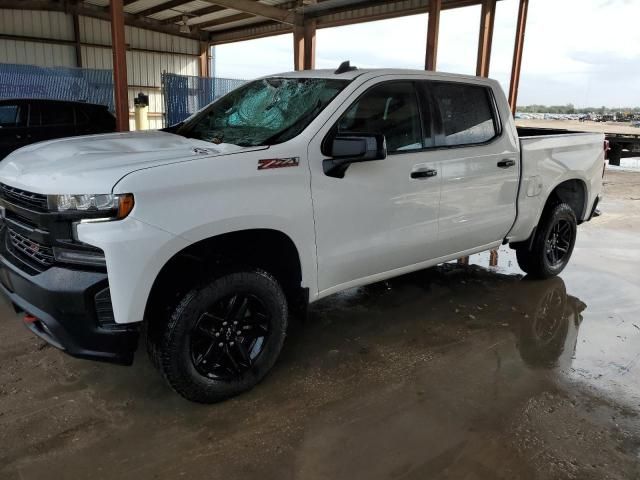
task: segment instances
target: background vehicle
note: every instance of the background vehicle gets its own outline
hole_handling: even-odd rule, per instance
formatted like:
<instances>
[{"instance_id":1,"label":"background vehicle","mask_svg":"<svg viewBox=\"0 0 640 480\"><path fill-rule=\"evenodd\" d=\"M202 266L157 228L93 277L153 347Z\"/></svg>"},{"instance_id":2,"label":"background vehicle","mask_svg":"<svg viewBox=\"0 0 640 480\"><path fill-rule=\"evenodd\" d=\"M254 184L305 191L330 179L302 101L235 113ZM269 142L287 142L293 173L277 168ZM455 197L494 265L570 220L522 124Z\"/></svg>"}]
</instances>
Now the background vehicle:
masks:
<instances>
[{"instance_id":1,"label":"background vehicle","mask_svg":"<svg viewBox=\"0 0 640 480\"><path fill-rule=\"evenodd\" d=\"M8 100L0 100L0 160L13 151L28 144L51 139L98 133L109 133L115 131L115 118L104 105L91 104L79 102L41 99L12 99Z\"/></svg>"},{"instance_id":2,"label":"background vehicle","mask_svg":"<svg viewBox=\"0 0 640 480\"><path fill-rule=\"evenodd\" d=\"M266 77L244 85L167 132L117 134L51 141L14 152L0 166L0 201L6 214L0 236L0 283L5 294L24 312L31 330L75 356L125 363L132 362L141 324L152 359L175 390L193 401L212 402L246 391L260 381L273 366L283 345L290 314L327 295L510 243L523 270L540 279L560 273L572 254L578 224L591 218L600 197L604 164L604 135L529 130L517 132L506 99L497 82L480 78L410 70L356 70L345 64L335 71L306 71Z\"/></svg>"}]
</instances>

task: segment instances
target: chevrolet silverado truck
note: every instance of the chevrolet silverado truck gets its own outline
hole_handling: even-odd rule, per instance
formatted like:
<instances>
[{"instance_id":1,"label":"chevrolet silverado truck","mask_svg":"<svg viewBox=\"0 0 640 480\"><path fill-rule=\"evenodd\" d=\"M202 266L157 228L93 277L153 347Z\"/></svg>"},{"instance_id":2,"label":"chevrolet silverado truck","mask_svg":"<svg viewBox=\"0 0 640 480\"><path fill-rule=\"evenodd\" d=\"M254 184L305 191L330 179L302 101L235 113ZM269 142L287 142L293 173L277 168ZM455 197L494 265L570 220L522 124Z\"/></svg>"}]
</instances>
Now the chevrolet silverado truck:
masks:
<instances>
[{"instance_id":1,"label":"chevrolet silverado truck","mask_svg":"<svg viewBox=\"0 0 640 480\"><path fill-rule=\"evenodd\" d=\"M275 363L283 347L290 316L303 313L308 304L332 294L508 244L515 249L520 267L532 277L557 276L567 265L576 239L577 225L592 218L601 194L604 159L604 135L517 131L506 98L496 80L432 72L388 69L362 70L344 64L336 71L304 71L270 76L247 83L166 131L105 134L54 140L27 146L10 154L0 165L0 287L34 333L73 356L131 365L140 337L168 384L188 400L211 403L247 391L263 379Z\"/></svg>"}]
</instances>

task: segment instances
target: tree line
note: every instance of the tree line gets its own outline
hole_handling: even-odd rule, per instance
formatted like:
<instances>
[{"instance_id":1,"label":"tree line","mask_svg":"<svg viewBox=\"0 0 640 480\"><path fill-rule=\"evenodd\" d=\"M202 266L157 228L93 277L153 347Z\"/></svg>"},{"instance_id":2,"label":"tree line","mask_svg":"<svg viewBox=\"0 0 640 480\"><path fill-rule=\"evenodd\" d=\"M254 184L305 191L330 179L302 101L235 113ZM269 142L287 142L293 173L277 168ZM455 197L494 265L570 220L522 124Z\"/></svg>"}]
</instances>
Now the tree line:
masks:
<instances>
[{"instance_id":1,"label":"tree line","mask_svg":"<svg viewBox=\"0 0 640 480\"><path fill-rule=\"evenodd\" d=\"M590 113L603 114L611 114L619 112L630 113L640 113L640 107L590 107L576 108L573 104L561 105L544 105L532 104L534 105L518 106L517 111L523 113L539 113L562 114L586 114Z\"/></svg>"}]
</instances>

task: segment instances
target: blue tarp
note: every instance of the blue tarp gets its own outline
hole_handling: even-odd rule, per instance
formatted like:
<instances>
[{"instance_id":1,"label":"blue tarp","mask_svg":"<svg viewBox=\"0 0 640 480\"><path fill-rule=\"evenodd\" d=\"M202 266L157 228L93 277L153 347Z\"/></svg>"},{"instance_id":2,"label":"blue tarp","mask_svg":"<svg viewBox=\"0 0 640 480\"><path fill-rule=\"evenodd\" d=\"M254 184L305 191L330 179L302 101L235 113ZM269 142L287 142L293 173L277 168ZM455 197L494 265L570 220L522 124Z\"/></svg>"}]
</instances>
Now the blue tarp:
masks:
<instances>
[{"instance_id":1,"label":"blue tarp","mask_svg":"<svg viewBox=\"0 0 640 480\"><path fill-rule=\"evenodd\" d=\"M17 98L40 98L77 101L107 105L112 112L114 108L112 70L106 70L60 67L42 67L30 65L4 64L0 62L0 99Z\"/></svg>"}]
</instances>

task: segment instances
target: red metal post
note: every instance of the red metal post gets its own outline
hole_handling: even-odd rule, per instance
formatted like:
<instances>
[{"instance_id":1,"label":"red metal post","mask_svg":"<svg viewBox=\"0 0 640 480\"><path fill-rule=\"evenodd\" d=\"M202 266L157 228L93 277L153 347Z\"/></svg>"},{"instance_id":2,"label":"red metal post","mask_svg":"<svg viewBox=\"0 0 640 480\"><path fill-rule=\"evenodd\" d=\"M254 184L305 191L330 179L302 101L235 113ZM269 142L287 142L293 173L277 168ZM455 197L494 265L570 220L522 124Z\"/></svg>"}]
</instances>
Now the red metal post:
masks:
<instances>
[{"instance_id":1,"label":"red metal post","mask_svg":"<svg viewBox=\"0 0 640 480\"><path fill-rule=\"evenodd\" d=\"M123 0L111 0L110 5L113 63L114 92L116 119L116 127L118 131L129 131L129 116L128 93L126 51L124 21Z\"/></svg>"},{"instance_id":2,"label":"red metal post","mask_svg":"<svg viewBox=\"0 0 640 480\"><path fill-rule=\"evenodd\" d=\"M524 41L527 18L529 0L520 0L517 22L517 26L515 40L514 52L510 85L509 94L509 103L513 114L516 114L518 92L520 77L523 52Z\"/></svg>"},{"instance_id":3,"label":"red metal post","mask_svg":"<svg viewBox=\"0 0 640 480\"><path fill-rule=\"evenodd\" d=\"M430 0L428 10L428 24L427 39L425 61L425 70L429 70L433 71L436 69L437 53L439 30L440 13L442 5L442 0Z\"/></svg>"},{"instance_id":4,"label":"red metal post","mask_svg":"<svg viewBox=\"0 0 640 480\"><path fill-rule=\"evenodd\" d=\"M210 48L210 44L207 42L200 42L200 52L199 56L200 66L200 77L210 77L210 67L209 69L210 59L209 54Z\"/></svg>"},{"instance_id":5,"label":"red metal post","mask_svg":"<svg viewBox=\"0 0 640 480\"><path fill-rule=\"evenodd\" d=\"M482 5L478 49L476 76L489 77L490 58L492 47L492 40L495 20L496 0L483 0Z\"/></svg>"},{"instance_id":6,"label":"red metal post","mask_svg":"<svg viewBox=\"0 0 640 480\"><path fill-rule=\"evenodd\" d=\"M304 53L303 64L305 70L311 70L315 68L315 58L316 36L316 20L310 20L305 22L304 29Z\"/></svg>"},{"instance_id":7,"label":"red metal post","mask_svg":"<svg viewBox=\"0 0 640 480\"><path fill-rule=\"evenodd\" d=\"M298 24L293 27L294 54L294 70L298 71L300 70L304 70L304 25Z\"/></svg>"}]
</instances>

